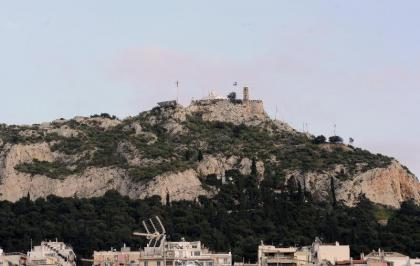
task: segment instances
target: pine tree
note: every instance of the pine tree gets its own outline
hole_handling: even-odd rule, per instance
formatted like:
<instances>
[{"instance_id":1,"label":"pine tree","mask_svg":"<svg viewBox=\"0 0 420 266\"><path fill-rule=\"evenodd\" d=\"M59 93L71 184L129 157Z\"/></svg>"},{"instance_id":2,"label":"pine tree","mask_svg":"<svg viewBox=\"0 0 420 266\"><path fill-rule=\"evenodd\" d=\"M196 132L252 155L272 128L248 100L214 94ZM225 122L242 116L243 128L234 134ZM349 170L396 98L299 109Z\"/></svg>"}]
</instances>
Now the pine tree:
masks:
<instances>
[{"instance_id":1,"label":"pine tree","mask_svg":"<svg viewBox=\"0 0 420 266\"><path fill-rule=\"evenodd\" d=\"M256 175L257 177L257 172L256 159L254 158L252 159L251 172L251 176L255 177Z\"/></svg>"},{"instance_id":2,"label":"pine tree","mask_svg":"<svg viewBox=\"0 0 420 266\"><path fill-rule=\"evenodd\" d=\"M170 198L169 191L167 191L166 196L166 206L170 206Z\"/></svg>"},{"instance_id":3,"label":"pine tree","mask_svg":"<svg viewBox=\"0 0 420 266\"><path fill-rule=\"evenodd\" d=\"M337 201L336 203L335 185L334 179L331 175L330 180L331 197L333 206L336 206Z\"/></svg>"}]
</instances>

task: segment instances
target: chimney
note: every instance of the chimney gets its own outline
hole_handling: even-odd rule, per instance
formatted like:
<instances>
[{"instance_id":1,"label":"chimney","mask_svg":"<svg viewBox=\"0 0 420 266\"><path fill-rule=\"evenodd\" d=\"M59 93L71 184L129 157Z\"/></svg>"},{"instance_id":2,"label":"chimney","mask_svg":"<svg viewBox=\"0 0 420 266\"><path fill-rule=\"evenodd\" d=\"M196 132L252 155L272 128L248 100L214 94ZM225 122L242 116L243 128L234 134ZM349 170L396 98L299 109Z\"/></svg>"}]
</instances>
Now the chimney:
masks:
<instances>
[{"instance_id":1,"label":"chimney","mask_svg":"<svg viewBox=\"0 0 420 266\"><path fill-rule=\"evenodd\" d=\"M244 87L243 90L243 102L248 102L249 100L249 89L248 87Z\"/></svg>"}]
</instances>

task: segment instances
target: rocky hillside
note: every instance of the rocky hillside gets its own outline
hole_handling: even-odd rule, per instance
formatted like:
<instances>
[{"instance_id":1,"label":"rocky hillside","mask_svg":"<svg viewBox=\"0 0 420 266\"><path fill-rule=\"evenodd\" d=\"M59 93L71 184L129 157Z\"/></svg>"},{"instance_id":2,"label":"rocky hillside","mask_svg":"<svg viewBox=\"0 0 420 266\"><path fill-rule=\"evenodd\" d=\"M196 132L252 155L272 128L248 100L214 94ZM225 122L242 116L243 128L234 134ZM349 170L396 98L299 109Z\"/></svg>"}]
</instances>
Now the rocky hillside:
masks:
<instances>
[{"instance_id":1,"label":"rocky hillside","mask_svg":"<svg viewBox=\"0 0 420 266\"><path fill-rule=\"evenodd\" d=\"M213 197L221 189L214 185L215 180L224 184L230 182L230 170L236 170L245 176L255 171L260 181L266 178L273 180L272 189L277 192L291 183L311 193L316 200L324 200L335 194L336 199L352 207L362 195L374 202L398 208L403 201L411 199L420 204L420 185L416 177L394 159L343 144L321 143L315 144L312 136L298 132L285 123L271 120L265 112L261 101L249 101L207 100L193 102L188 107L174 106L159 107L122 120L105 114L89 117L76 117L70 120L60 119L53 122L28 126L0 125L0 199L14 201L28 195L33 199L54 195L65 197L87 197L100 196L109 190L115 190L132 198L144 198L159 194L163 202L168 194L172 200L192 200L200 196Z\"/></svg>"}]
</instances>

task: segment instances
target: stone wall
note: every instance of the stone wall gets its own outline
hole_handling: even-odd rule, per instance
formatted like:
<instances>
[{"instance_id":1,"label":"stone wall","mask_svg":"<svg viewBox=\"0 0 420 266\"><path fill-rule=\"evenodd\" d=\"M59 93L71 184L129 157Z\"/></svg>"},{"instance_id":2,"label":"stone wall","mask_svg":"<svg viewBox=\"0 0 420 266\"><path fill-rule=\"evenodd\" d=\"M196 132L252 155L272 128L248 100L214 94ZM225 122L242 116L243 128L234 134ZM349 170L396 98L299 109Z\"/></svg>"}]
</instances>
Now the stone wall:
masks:
<instances>
[{"instance_id":1,"label":"stone wall","mask_svg":"<svg viewBox=\"0 0 420 266\"><path fill-rule=\"evenodd\" d=\"M215 100L210 102L208 101L196 101L192 102L190 106L186 107L188 113L201 113L203 120L208 121L217 121L228 122L236 124L240 124L243 123L249 125L257 125L261 123L269 120L269 117L265 111L263 105L263 101L253 101L233 103L228 100Z\"/></svg>"}]
</instances>

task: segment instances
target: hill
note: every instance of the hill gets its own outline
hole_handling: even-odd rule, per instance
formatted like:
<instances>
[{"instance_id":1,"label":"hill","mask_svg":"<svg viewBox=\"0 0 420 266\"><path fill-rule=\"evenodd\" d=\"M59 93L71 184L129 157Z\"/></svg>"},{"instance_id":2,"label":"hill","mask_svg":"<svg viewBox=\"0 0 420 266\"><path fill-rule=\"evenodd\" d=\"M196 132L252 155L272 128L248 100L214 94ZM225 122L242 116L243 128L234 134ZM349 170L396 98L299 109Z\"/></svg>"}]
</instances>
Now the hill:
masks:
<instances>
[{"instance_id":1,"label":"hill","mask_svg":"<svg viewBox=\"0 0 420 266\"><path fill-rule=\"evenodd\" d=\"M213 184L219 181L226 185L230 182L229 171L237 170L245 176L256 170L257 181L272 180L271 190L279 192L289 183L302 190L310 192L314 200L325 201L333 194L336 200L353 207L362 195L373 202L396 208L404 201L413 199L415 203L420 203L420 185L416 177L405 167L392 158L340 143L326 143L314 141L314 136L296 131L285 123L270 119L265 112L261 101L247 100L230 100L212 97L194 102L185 107L169 102L133 117L120 120L107 114L56 120L52 122L27 126L0 125L0 199L16 201L28 195L33 199L54 195L64 197L91 197L103 195L106 191L115 190L134 199L159 195L163 202L168 194L172 200L193 200L201 196L214 197L220 189Z\"/></svg>"}]
</instances>

